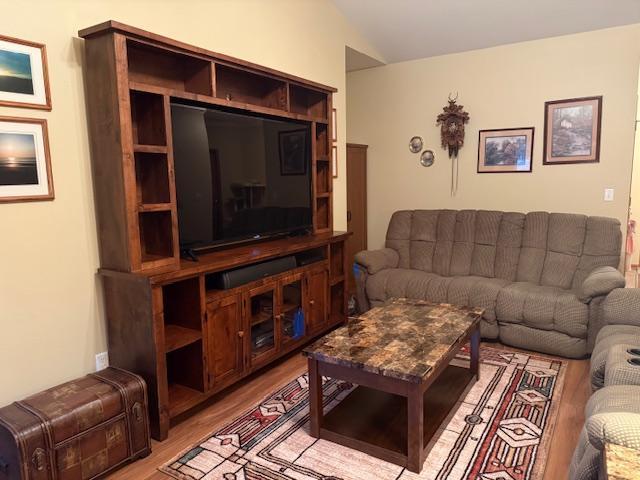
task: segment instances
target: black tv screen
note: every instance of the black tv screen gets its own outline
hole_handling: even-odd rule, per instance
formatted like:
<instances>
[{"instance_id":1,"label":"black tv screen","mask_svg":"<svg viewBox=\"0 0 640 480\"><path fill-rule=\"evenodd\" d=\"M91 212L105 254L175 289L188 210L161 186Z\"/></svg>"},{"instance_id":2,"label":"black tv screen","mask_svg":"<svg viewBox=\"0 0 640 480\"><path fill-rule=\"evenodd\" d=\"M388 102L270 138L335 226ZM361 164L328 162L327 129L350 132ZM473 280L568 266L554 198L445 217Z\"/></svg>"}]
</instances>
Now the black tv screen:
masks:
<instances>
[{"instance_id":1,"label":"black tv screen","mask_svg":"<svg viewBox=\"0 0 640 480\"><path fill-rule=\"evenodd\" d=\"M308 229L312 224L311 195L311 132L308 124L172 103L171 110L178 218L181 249L196 249Z\"/></svg>"}]
</instances>

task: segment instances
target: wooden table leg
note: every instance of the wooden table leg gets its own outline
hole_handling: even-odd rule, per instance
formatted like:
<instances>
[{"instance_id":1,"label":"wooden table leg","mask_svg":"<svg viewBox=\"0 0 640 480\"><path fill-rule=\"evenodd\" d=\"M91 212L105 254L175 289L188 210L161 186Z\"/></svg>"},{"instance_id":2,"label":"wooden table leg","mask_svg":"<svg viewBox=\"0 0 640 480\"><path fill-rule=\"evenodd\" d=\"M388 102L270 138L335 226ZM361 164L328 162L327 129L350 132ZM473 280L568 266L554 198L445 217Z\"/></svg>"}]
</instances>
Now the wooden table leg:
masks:
<instances>
[{"instance_id":1,"label":"wooden table leg","mask_svg":"<svg viewBox=\"0 0 640 480\"><path fill-rule=\"evenodd\" d=\"M424 438L424 395L420 384L410 384L409 393L407 399L407 412L408 416L407 421L407 438L408 444L407 457L407 469L415 473L420 473L423 464Z\"/></svg>"},{"instance_id":2,"label":"wooden table leg","mask_svg":"<svg viewBox=\"0 0 640 480\"><path fill-rule=\"evenodd\" d=\"M322 381L322 377L318 371L318 361L308 357L309 402L310 414L310 435L316 438L320 438L320 429L322 425L323 415L323 404Z\"/></svg>"},{"instance_id":3,"label":"wooden table leg","mask_svg":"<svg viewBox=\"0 0 640 480\"><path fill-rule=\"evenodd\" d=\"M481 337L480 333L480 329L479 324L473 333L472 332L470 344L471 348L470 357L471 357L470 366L471 373L475 375L477 380L479 380L479 363L480 341Z\"/></svg>"}]
</instances>

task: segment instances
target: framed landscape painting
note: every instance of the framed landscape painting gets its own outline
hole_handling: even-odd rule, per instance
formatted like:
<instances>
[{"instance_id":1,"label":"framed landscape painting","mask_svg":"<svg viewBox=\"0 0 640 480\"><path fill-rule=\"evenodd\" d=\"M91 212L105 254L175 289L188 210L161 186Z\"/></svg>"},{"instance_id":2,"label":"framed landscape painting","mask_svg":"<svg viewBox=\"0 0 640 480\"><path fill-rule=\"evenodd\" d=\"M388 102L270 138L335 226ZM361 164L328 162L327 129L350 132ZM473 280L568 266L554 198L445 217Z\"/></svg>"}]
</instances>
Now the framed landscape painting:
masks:
<instances>
[{"instance_id":1,"label":"framed landscape painting","mask_svg":"<svg viewBox=\"0 0 640 480\"><path fill-rule=\"evenodd\" d=\"M52 200L54 196L48 140L47 124L45 119L35 119L4 117L0 117L0 202L11 202L45 200Z\"/></svg>"},{"instance_id":2,"label":"framed landscape painting","mask_svg":"<svg viewBox=\"0 0 640 480\"><path fill-rule=\"evenodd\" d=\"M532 159L534 132L534 127L514 128L490 130L480 130L479 135L478 166L477 173L495 173L532 172Z\"/></svg>"},{"instance_id":3,"label":"framed landscape painting","mask_svg":"<svg viewBox=\"0 0 640 480\"><path fill-rule=\"evenodd\" d=\"M46 50L45 45L2 36L0 34L0 106L33 108L51 110L51 102L49 89Z\"/></svg>"},{"instance_id":4,"label":"framed landscape painting","mask_svg":"<svg viewBox=\"0 0 640 480\"><path fill-rule=\"evenodd\" d=\"M545 102L545 124L543 165L579 163L592 163L599 162L600 139L602 108L602 96L598 96Z\"/></svg>"}]
</instances>

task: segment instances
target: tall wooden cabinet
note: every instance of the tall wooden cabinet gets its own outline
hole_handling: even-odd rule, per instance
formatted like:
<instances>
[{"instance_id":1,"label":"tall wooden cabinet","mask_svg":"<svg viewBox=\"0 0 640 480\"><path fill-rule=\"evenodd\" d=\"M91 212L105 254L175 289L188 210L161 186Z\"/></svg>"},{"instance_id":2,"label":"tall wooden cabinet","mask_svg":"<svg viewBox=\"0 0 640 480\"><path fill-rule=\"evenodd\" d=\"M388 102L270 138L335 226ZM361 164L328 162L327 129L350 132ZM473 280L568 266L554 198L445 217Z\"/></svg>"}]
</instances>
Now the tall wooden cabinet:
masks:
<instances>
[{"instance_id":1,"label":"tall wooden cabinet","mask_svg":"<svg viewBox=\"0 0 640 480\"><path fill-rule=\"evenodd\" d=\"M152 434L157 439L166 439L172 420L218 392L346 320L346 303L344 242L348 234L332 231L333 190L329 155L331 132L330 115L334 88L186 44L110 20L78 32L85 41L85 76L97 223L111 363L143 375L149 387ZM306 236L271 240L205 253L195 262L180 259L170 102L176 101L296 120L311 127L311 148L313 232ZM218 289L213 279L219 272L286 256L296 256L298 267L227 290Z\"/></svg>"}]
</instances>

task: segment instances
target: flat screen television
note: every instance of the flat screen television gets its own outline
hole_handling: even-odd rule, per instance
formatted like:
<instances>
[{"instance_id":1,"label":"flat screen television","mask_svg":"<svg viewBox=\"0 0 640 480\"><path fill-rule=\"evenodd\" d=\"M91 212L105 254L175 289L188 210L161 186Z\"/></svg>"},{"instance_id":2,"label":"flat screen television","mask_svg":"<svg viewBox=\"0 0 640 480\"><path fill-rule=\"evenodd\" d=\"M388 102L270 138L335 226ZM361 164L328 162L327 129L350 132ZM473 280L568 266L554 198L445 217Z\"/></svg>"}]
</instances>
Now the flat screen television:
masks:
<instances>
[{"instance_id":1,"label":"flat screen television","mask_svg":"<svg viewBox=\"0 0 640 480\"><path fill-rule=\"evenodd\" d=\"M174 103L171 107L174 161L180 243L181 250L196 250L307 230L312 227L311 156L311 132L309 124Z\"/></svg>"}]
</instances>

